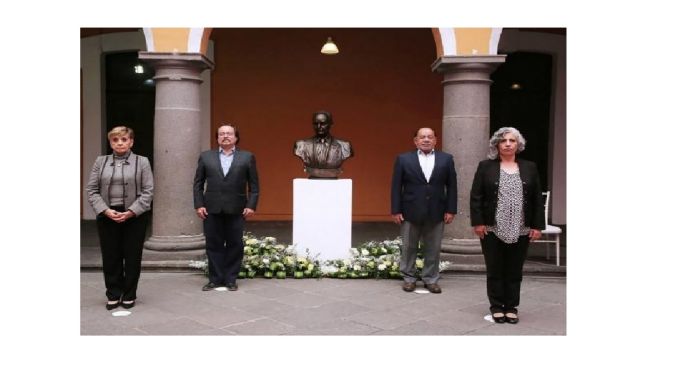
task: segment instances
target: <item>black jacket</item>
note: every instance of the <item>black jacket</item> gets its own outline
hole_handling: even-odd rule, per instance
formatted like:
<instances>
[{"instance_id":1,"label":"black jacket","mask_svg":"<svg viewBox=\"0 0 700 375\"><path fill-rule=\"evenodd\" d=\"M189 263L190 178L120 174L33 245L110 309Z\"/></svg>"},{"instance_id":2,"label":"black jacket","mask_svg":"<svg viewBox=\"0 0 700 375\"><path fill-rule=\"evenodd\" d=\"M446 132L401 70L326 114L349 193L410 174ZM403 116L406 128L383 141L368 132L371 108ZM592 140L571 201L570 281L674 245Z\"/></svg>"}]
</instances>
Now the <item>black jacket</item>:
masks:
<instances>
[{"instance_id":1,"label":"black jacket","mask_svg":"<svg viewBox=\"0 0 700 375\"><path fill-rule=\"evenodd\" d=\"M244 208L256 209L259 195L258 173L256 167L255 157L252 153L236 148L228 174L224 177L219 157L218 149L202 152L199 158L193 185L194 208L206 207L208 213L241 214ZM206 181L206 192L204 189Z\"/></svg>"},{"instance_id":2,"label":"black jacket","mask_svg":"<svg viewBox=\"0 0 700 375\"><path fill-rule=\"evenodd\" d=\"M470 213L472 226L483 225L495 225L495 216L498 197L498 191L500 176L500 160L483 160L479 164L475 174L470 195ZM530 161L520 159L516 159L523 186L524 216L524 225L533 229L543 230L546 226L544 218L544 205L539 177L536 164Z\"/></svg>"},{"instance_id":3,"label":"black jacket","mask_svg":"<svg viewBox=\"0 0 700 375\"><path fill-rule=\"evenodd\" d=\"M435 151L435 164L429 181L427 181L421 169L416 150L398 155L395 162L392 180L391 195L391 214L403 214L404 219L412 223L437 222L444 220L444 213L457 214L457 178L452 155L439 151Z\"/></svg>"}]
</instances>

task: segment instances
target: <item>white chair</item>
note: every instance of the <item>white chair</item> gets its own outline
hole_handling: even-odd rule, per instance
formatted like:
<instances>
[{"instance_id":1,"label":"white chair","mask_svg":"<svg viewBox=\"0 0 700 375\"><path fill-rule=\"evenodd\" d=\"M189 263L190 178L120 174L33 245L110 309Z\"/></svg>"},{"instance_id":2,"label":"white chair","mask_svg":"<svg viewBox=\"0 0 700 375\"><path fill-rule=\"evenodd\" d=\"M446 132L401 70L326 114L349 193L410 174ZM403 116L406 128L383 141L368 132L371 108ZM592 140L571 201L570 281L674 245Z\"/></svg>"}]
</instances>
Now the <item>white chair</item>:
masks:
<instances>
[{"instance_id":1,"label":"white chair","mask_svg":"<svg viewBox=\"0 0 700 375\"><path fill-rule=\"evenodd\" d=\"M560 267L560 235L562 232L561 228L549 224L549 207L550 193L551 192L547 191L542 193L545 199L544 209L545 211L545 217L546 229L541 232L542 236L537 242L547 243L546 254L546 259L549 259L549 251L550 243L554 243L556 248L556 265Z\"/></svg>"}]
</instances>

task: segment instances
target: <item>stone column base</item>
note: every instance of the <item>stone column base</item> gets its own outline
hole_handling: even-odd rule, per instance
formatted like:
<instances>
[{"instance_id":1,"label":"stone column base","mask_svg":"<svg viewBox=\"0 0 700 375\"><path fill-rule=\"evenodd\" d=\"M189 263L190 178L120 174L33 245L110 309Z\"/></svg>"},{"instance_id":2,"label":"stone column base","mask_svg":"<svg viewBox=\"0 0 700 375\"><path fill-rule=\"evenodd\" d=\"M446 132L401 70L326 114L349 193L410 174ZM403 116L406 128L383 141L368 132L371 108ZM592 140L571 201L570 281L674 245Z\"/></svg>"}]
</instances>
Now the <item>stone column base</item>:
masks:
<instances>
[{"instance_id":1,"label":"stone column base","mask_svg":"<svg viewBox=\"0 0 700 375\"><path fill-rule=\"evenodd\" d=\"M480 270L484 267L484 261L479 239L444 239L442 242L440 261L448 261L451 263L447 270L471 270L469 271ZM477 267L476 269L472 267Z\"/></svg>"},{"instance_id":2,"label":"stone column base","mask_svg":"<svg viewBox=\"0 0 700 375\"><path fill-rule=\"evenodd\" d=\"M197 235L166 236L151 236L144 244L144 248L149 250L170 252L172 251L201 250L205 249L205 239L203 234Z\"/></svg>"},{"instance_id":3,"label":"stone column base","mask_svg":"<svg viewBox=\"0 0 700 375\"><path fill-rule=\"evenodd\" d=\"M463 239L443 239L442 244L442 251L447 252L467 254L481 254L481 244L478 238L474 239L467 238Z\"/></svg>"}]
</instances>

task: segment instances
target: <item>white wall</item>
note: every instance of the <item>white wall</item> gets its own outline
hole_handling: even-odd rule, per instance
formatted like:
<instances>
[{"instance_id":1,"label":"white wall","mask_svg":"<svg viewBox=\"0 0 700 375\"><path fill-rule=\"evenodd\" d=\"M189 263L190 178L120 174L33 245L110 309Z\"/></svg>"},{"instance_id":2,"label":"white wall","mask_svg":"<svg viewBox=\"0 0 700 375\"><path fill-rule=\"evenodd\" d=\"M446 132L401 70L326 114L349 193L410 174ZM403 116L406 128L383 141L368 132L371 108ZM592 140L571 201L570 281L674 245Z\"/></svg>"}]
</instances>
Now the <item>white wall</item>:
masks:
<instances>
[{"instance_id":1,"label":"white wall","mask_svg":"<svg viewBox=\"0 0 700 375\"><path fill-rule=\"evenodd\" d=\"M550 117L553 125L550 129L549 171L549 186L551 186L551 203L552 211L551 220L552 224L566 224L566 36L548 33L532 32L526 32L510 29L504 29L499 45L499 53L526 52L533 52L549 54L553 56L552 79L552 101L550 107Z\"/></svg>"},{"instance_id":2,"label":"white wall","mask_svg":"<svg viewBox=\"0 0 700 375\"><path fill-rule=\"evenodd\" d=\"M142 31L135 32L109 33L85 38L81 38L81 59L83 108L82 155L83 160L81 168L83 183L81 187L81 194L83 201L83 207L81 218L91 220L95 219L95 214L85 196L84 189L89 177L92 166L97 156L111 151L109 150L101 150L102 138L106 136L106 129L104 109L103 66L103 54L122 51L146 51L146 43ZM201 115L200 120L203 136L201 141L202 149L209 149L211 88L210 72L206 71L201 75L204 81L201 85ZM210 41L207 55L213 62L213 42Z\"/></svg>"}]
</instances>

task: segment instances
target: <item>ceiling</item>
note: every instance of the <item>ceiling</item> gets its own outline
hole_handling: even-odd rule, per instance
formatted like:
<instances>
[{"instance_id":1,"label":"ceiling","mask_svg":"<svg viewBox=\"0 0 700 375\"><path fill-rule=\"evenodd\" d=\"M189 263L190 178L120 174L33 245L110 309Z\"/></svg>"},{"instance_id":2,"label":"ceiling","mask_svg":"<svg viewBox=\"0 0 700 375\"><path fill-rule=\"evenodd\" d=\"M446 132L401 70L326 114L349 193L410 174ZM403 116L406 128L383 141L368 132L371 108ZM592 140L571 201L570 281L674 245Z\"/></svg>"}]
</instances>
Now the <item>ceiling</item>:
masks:
<instances>
[{"instance_id":1,"label":"ceiling","mask_svg":"<svg viewBox=\"0 0 700 375\"><path fill-rule=\"evenodd\" d=\"M83 38L98 35L111 33L122 32L131 32L140 30L142 28L80 28L80 37Z\"/></svg>"},{"instance_id":2,"label":"ceiling","mask_svg":"<svg viewBox=\"0 0 700 375\"><path fill-rule=\"evenodd\" d=\"M120 32L131 32L140 30L142 28L80 28L80 34L81 38L104 34ZM555 34L560 35L566 35L566 28L505 28L508 29L515 29L522 32L538 32Z\"/></svg>"}]
</instances>

